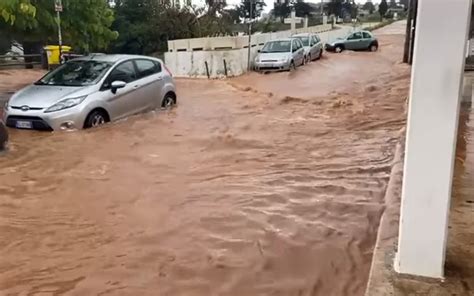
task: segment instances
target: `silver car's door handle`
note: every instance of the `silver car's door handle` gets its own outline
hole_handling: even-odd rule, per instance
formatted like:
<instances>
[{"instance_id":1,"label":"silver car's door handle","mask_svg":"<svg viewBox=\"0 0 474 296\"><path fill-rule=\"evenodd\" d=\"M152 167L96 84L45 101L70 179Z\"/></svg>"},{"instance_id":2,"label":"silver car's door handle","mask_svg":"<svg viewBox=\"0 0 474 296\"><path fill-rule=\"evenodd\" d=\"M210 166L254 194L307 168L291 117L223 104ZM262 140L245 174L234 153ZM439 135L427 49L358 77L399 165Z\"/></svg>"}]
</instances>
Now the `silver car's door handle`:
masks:
<instances>
[{"instance_id":1,"label":"silver car's door handle","mask_svg":"<svg viewBox=\"0 0 474 296\"><path fill-rule=\"evenodd\" d=\"M163 77L159 77L155 80L159 81L163 80Z\"/></svg>"},{"instance_id":2,"label":"silver car's door handle","mask_svg":"<svg viewBox=\"0 0 474 296\"><path fill-rule=\"evenodd\" d=\"M139 85L134 85L133 88L136 89L140 87Z\"/></svg>"}]
</instances>

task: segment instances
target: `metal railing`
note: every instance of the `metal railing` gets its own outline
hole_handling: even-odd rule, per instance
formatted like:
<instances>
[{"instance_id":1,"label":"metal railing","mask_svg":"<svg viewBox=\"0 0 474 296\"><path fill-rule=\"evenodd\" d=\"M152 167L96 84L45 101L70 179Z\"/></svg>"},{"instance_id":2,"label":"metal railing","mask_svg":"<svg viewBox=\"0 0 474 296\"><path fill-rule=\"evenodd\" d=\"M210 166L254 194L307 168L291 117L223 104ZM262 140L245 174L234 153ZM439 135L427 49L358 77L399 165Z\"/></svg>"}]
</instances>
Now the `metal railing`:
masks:
<instances>
[{"instance_id":1,"label":"metal railing","mask_svg":"<svg viewBox=\"0 0 474 296\"><path fill-rule=\"evenodd\" d=\"M46 57L41 54L25 54L23 55L0 55L0 68L18 67L33 68L38 65L44 66L46 62L46 66L48 61L44 61Z\"/></svg>"}]
</instances>

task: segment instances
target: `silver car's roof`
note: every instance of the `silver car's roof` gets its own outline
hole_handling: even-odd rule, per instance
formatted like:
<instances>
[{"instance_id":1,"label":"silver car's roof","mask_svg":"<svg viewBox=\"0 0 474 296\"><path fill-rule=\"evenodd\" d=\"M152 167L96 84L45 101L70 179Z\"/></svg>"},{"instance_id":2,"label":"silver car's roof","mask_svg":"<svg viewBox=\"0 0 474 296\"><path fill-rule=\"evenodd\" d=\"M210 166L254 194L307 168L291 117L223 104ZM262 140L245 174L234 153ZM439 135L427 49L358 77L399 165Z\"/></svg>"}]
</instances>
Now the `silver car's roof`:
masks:
<instances>
[{"instance_id":1,"label":"silver car's roof","mask_svg":"<svg viewBox=\"0 0 474 296\"><path fill-rule=\"evenodd\" d=\"M281 39L276 39L268 41L265 43L276 42L287 41L291 41L294 39L292 38L279 38Z\"/></svg>"},{"instance_id":2,"label":"silver car's roof","mask_svg":"<svg viewBox=\"0 0 474 296\"><path fill-rule=\"evenodd\" d=\"M305 37L313 35L317 35L316 34L310 33L301 33L297 34L291 36L293 37Z\"/></svg>"},{"instance_id":3,"label":"silver car's roof","mask_svg":"<svg viewBox=\"0 0 474 296\"><path fill-rule=\"evenodd\" d=\"M124 60L135 58L145 58L157 60L155 58L147 56L137 55L116 54L90 54L90 55L73 59L76 60L95 60L99 61L115 63Z\"/></svg>"}]
</instances>

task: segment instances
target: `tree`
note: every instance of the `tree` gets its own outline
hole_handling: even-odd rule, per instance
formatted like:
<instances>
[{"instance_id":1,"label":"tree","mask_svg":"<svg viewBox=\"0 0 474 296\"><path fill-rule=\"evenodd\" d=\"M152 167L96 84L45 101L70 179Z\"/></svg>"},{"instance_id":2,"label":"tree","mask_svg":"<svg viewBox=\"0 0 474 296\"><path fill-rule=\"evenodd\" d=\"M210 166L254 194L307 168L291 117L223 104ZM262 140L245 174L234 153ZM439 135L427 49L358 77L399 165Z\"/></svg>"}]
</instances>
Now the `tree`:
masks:
<instances>
[{"instance_id":1,"label":"tree","mask_svg":"<svg viewBox=\"0 0 474 296\"><path fill-rule=\"evenodd\" d=\"M307 16L312 12L315 10L307 3L302 1L299 1L294 4L295 13L297 17L303 17Z\"/></svg>"},{"instance_id":2,"label":"tree","mask_svg":"<svg viewBox=\"0 0 474 296\"><path fill-rule=\"evenodd\" d=\"M209 14L215 16L216 16L218 12L221 13L227 5L226 1L224 0L205 0L206 4L208 8L207 14Z\"/></svg>"},{"instance_id":3,"label":"tree","mask_svg":"<svg viewBox=\"0 0 474 296\"><path fill-rule=\"evenodd\" d=\"M200 8L189 7L179 8L166 2L154 0L122 0L116 2L115 11L116 19L111 28L119 32L119 36L116 42L113 43L109 50L116 53L151 54L167 51L167 40L212 36L231 35L234 23L240 22L240 12L235 9L223 10L217 13L217 10L210 10L208 6ZM210 3L209 5L217 8L217 5Z\"/></svg>"},{"instance_id":4,"label":"tree","mask_svg":"<svg viewBox=\"0 0 474 296\"><path fill-rule=\"evenodd\" d=\"M332 1L328 3L328 11L329 15L333 14L334 15L337 17L342 17L343 15L343 3L346 1L342 0L330 0Z\"/></svg>"},{"instance_id":5,"label":"tree","mask_svg":"<svg viewBox=\"0 0 474 296\"><path fill-rule=\"evenodd\" d=\"M381 20L383 20L383 18L386 14L388 10L388 5L386 1L387 0L382 0L380 4L379 5L379 13L381 17Z\"/></svg>"},{"instance_id":6,"label":"tree","mask_svg":"<svg viewBox=\"0 0 474 296\"><path fill-rule=\"evenodd\" d=\"M351 2L347 1L345 1L342 5L342 17L345 19L351 18L352 19L353 10L353 6Z\"/></svg>"},{"instance_id":7,"label":"tree","mask_svg":"<svg viewBox=\"0 0 474 296\"><path fill-rule=\"evenodd\" d=\"M2 55L9 51L11 47L11 40L8 39L3 36L0 36L0 55Z\"/></svg>"},{"instance_id":8,"label":"tree","mask_svg":"<svg viewBox=\"0 0 474 296\"><path fill-rule=\"evenodd\" d=\"M405 9L408 9L409 4L409 0L400 0L399 3L401 5L403 5Z\"/></svg>"},{"instance_id":9,"label":"tree","mask_svg":"<svg viewBox=\"0 0 474 296\"><path fill-rule=\"evenodd\" d=\"M375 7L373 3L370 1L368 1L364 4L363 9L369 11L370 15L371 14L375 11Z\"/></svg>"},{"instance_id":10,"label":"tree","mask_svg":"<svg viewBox=\"0 0 474 296\"><path fill-rule=\"evenodd\" d=\"M240 12L239 12L238 8L230 8L224 10L224 14L226 14L234 24L240 24L241 22L240 16Z\"/></svg>"},{"instance_id":11,"label":"tree","mask_svg":"<svg viewBox=\"0 0 474 296\"><path fill-rule=\"evenodd\" d=\"M389 7L390 8L397 8L398 6L397 2L395 1L397 0L390 0Z\"/></svg>"},{"instance_id":12,"label":"tree","mask_svg":"<svg viewBox=\"0 0 474 296\"><path fill-rule=\"evenodd\" d=\"M240 15L243 18L249 18L254 19L260 17L263 10L266 5L264 1L260 0L242 0L239 7ZM252 15L250 15L250 9L252 4Z\"/></svg>"},{"instance_id":13,"label":"tree","mask_svg":"<svg viewBox=\"0 0 474 296\"><path fill-rule=\"evenodd\" d=\"M353 1L355 0L352 0L351 7L351 17L352 19L356 19L358 16L358 5Z\"/></svg>"},{"instance_id":14,"label":"tree","mask_svg":"<svg viewBox=\"0 0 474 296\"><path fill-rule=\"evenodd\" d=\"M64 9L61 15L61 21L64 43L72 46L76 49L101 49L106 48L110 41L117 37L117 33L109 29L114 19L113 11L109 7L107 1L103 0L89 0L85 1L63 0L63 5ZM18 41L24 43L30 42L43 44L47 42L57 43L57 23L56 14L54 10L54 0L2 0L0 3L0 34L5 34Z\"/></svg>"},{"instance_id":15,"label":"tree","mask_svg":"<svg viewBox=\"0 0 474 296\"><path fill-rule=\"evenodd\" d=\"M154 0L122 0L116 3L115 9L116 19L112 25L113 29L119 31L119 36L116 42L112 44L110 51L118 53L145 54L167 51L167 40L198 37L208 33L207 29L211 26L220 26L209 21L214 18L203 8L196 11L192 11L186 8L178 9L170 5Z\"/></svg>"},{"instance_id":16,"label":"tree","mask_svg":"<svg viewBox=\"0 0 474 296\"><path fill-rule=\"evenodd\" d=\"M290 4L288 0L285 1L281 3L276 3L274 4L273 15L276 17L280 18L281 22L285 21L284 20L284 18L286 18L290 16L291 10Z\"/></svg>"}]
</instances>

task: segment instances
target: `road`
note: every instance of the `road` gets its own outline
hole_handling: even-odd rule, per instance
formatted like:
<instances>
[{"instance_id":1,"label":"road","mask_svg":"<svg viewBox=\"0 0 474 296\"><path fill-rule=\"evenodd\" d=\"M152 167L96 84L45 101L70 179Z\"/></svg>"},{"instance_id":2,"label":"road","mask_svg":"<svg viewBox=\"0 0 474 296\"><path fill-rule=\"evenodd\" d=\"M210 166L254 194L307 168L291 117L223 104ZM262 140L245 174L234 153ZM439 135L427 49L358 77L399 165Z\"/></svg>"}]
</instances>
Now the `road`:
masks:
<instances>
[{"instance_id":1,"label":"road","mask_svg":"<svg viewBox=\"0 0 474 296\"><path fill-rule=\"evenodd\" d=\"M405 100L408 91L409 69L399 63L403 45L403 31L392 28L389 35L378 34L382 47L378 53L358 52L332 54L293 73L255 74L228 80L179 80L179 105L173 111L140 115L99 129L68 133L41 133L12 130L11 150L0 159L0 253L0 294L41 295L330 295L363 295L380 217L384 209L384 194L389 177L395 147L405 122Z\"/></svg>"}]
</instances>

